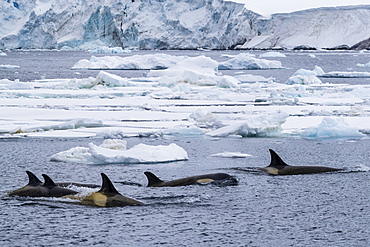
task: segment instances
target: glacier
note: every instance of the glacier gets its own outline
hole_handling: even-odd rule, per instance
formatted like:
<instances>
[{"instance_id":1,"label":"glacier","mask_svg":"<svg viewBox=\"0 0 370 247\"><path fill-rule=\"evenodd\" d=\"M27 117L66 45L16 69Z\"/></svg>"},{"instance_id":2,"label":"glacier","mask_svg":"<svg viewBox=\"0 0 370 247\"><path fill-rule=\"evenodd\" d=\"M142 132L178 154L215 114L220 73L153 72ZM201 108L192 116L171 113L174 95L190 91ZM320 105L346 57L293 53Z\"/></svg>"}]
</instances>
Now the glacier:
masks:
<instances>
[{"instance_id":1,"label":"glacier","mask_svg":"<svg viewBox=\"0 0 370 247\"><path fill-rule=\"evenodd\" d=\"M103 1L69 0L32 0L28 1L0 1L0 10L3 14L0 18L0 49L74 49L91 50L101 47L150 50L155 49L275 49L293 49L299 47L314 49L325 48L351 47L369 38L370 14L370 5L340 7L320 8L281 14L273 14L270 19L248 10L248 4L244 5L229 1L215 0L190 0L186 1L166 0L122 0L118 1L108 0Z\"/></svg>"}]
</instances>

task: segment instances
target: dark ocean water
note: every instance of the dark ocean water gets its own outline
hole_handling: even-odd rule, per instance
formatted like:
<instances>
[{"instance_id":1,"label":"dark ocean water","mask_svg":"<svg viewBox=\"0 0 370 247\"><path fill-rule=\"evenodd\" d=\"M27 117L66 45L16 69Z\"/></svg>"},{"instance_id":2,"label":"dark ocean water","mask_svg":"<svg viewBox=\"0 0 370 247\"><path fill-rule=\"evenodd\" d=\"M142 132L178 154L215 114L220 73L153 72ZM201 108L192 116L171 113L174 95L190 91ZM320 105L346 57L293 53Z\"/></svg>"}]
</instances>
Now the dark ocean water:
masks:
<instances>
[{"instance_id":1,"label":"dark ocean water","mask_svg":"<svg viewBox=\"0 0 370 247\"><path fill-rule=\"evenodd\" d=\"M158 164L106 165L88 165L51 162L49 156L76 146L86 146L90 142L100 144L103 139L49 139L25 138L0 140L1 189L0 206L1 231L0 242L2 246L67 246L71 245L96 246L234 246L370 246L370 210L369 185L370 173L366 171L370 165L369 139L317 141L297 139L269 138L227 138L221 139L199 138L158 139L144 138L128 138L128 147L142 142L151 145L176 143L188 151L189 161ZM72 203L63 199L47 198L36 199L7 197L6 192L21 187L27 183L26 169L40 177L45 172L57 182L69 181L101 184L100 172L104 172L115 182L135 182L145 186L114 184L123 195L138 199L147 204L140 206L130 206L119 208L99 208ZM164 188L147 188L144 173L147 169L165 180L216 172L225 172L238 177L238 186L219 186L211 185ZM268 165L270 161L268 147L273 149L290 165L323 165L347 169L343 172L309 175L283 176L271 176L260 172L256 169ZM218 158L210 155L226 151L247 153L253 156L245 158Z\"/></svg>"}]
</instances>

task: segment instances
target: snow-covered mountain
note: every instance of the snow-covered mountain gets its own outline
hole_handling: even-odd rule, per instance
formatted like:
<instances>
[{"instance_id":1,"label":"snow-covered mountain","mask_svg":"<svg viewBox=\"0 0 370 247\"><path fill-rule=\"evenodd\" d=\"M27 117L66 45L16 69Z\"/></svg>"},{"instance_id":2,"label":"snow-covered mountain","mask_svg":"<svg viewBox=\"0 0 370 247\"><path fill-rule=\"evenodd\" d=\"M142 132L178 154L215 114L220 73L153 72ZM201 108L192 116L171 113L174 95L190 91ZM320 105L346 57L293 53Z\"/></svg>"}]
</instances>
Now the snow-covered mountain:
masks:
<instances>
[{"instance_id":1,"label":"snow-covered mountain","mask_svg":"<svg viewBox=\"0 0 370 247\"><path fill-rule=\"evenodd\" d=\"M87 49L99 46L118 46L126 48L151 49L195 49L199 48L214 49L247 48L293 48L301 45L319 48L334 47L344 45L351 46L370 37L370 5L360 6L315 9L285 14L276 14L267 19L249 10L244 5L228 1L218 0L92 0L3 0L0 4L0 49L60 48Z\"/></svg>"}]
</instances>

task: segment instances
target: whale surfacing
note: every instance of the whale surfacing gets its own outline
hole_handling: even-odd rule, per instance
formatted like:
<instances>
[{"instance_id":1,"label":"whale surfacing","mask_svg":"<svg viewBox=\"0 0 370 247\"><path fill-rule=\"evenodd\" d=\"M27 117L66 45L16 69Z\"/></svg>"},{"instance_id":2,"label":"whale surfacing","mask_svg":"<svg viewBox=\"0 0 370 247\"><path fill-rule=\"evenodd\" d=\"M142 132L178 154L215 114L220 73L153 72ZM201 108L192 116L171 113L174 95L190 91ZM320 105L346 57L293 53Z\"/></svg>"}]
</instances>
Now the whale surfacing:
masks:
<instances>
[{"instance_id":1,"label":"whale surfacing","mask_svg":"<svg viewBox=\"0 0 370 247\"><path fill-rule=\"evenodd\" d=\"M237 182L236 178L229 175L230 174L222 173L207 174L203 175L195 176L184 178L168 181L164 181L158 178L157 176L150 172L147 171L143 173L147 176L148 182L148 187L167 187L184 186L198 184L212 183L216 182L225 181L230 182L230 184L237 184Z\"/></svg>"},{"instance_id":2,"label":"whale surfacing","mask_svg":"<svg viewBox=\"0 0 370 247\"><path fill-rule=\"evenodd\" d=\"M103 173L101 173L102 179L103 180L101 188L99 191L88 194L84 193L75 194L75 195L66 196L63 198L69 198L81 201L83 203L88 205L104 207L119 207L131 205L139 205L143 204L143 202L124 196L118 192L109 178Z\"/></svg>"},{"instance_id":3,"label":"whale surfacing","mask_svg":"<svg viewBox=\"0 0 370 247\"><path fill-rule=\"evenodd\" d=\"M29 183L25 186L21 188L8 193L9 196L33 197L60 197L68 195L76 194L79 192L65 188L64 188L57 186L51 178L45 174L41 174L44 178L45 182L43 183L31 172L30 171L26 171L27 174L29 178Z\"/></svg>"},{"instance_id":4,"label":"whale surfacing","mask_svg":"<svg viewBox=\"0 0 370 247\"><path fill-rule=\"evenodd\" d=\"M321 166L291 166L285 163L276 153L276 152L271 149L269 149L271 156L271 162L269 166L263 168L259 168L259 170L266 172L273 175L293 175L306 174L323 173L328 172L339 171L343 169L341 169Z\"/></svg>"}]
</instances>

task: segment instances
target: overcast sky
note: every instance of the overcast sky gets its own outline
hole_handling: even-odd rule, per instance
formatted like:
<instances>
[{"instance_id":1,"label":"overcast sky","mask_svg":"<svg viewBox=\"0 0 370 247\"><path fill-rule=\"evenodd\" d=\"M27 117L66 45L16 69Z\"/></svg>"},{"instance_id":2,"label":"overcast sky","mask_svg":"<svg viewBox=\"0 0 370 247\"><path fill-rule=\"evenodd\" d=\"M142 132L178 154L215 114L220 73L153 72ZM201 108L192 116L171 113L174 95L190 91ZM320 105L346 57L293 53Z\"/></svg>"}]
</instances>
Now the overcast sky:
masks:
<instances>
[{"instance_id":1,"label":"overcast sky","mask_svg":"<svg viewBox=\"0 0 370 247\"><path fill-rule=\"evenodd\" d=\"M299 0L230 0L232 1L241 3L245 3L246 8L265 16L269 16L270 14L277 13L283 13L296 11L311 8L323 7L336 6L341 6L354 5L365 4L370 5L370 0L307 0L303 1Z\"/></svg>"}]
</instances>

